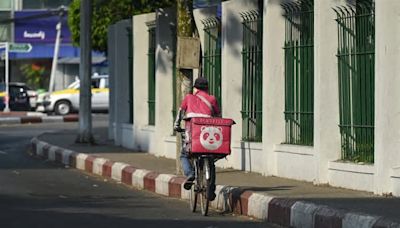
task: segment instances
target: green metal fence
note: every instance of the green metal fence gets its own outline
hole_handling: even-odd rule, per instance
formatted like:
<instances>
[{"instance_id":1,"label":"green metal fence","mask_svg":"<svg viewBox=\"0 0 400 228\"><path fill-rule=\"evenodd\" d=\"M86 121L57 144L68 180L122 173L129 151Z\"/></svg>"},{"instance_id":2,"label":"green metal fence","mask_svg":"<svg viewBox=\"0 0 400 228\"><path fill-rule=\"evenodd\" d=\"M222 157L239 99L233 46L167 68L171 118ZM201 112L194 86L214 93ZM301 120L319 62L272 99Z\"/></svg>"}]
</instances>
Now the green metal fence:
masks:
<instances>
[{"instance_id":1,"label":"green metal fence","mask_svg":"<svg viewBox=\"0 0 400 228\"><path fill-rule=\"evenodd\" d=\"M220 22L218 18L213 17L202 21L204 25L204 44L203 67L203 75L208 79L209 83L209 92L216 97L219 105L222 106L221 99L221 51Z\"/></svg>"},{"instance_id":2,"label":"green metal fence","mask_svg":"<svg viewBox=\"0 0 400 228\"><path fill-rule=\"evenodd\" d=\"M155 54L156 46L155 27L150 27L148 31L149 35L148 52L148 111L149 109L148 124L151 125L155 125L155 92L156 94L155 85L156 80L155 75Z\"/></svg>"},{"instance_id":3,"label":"green metal fence","mask_svg":"<svg viewBox=\"0 0 400 228\"><path fill-rule=\"evenodd\" d=\"M242 86L242 108L241 112L242 118L242 138L246 141L262 141L262 42L263 28L262 21L262 13L261 15L256 11L250 11L241 14L243 21L243 39L242 62L243 71Z\"/></svg>"},{"instance_id":4,"label":"green metal fence","mask_svg":"<svg viewBox=\"0 0 400 228\"><path fill-rule=\"evenodd\" d=\"M132 23L131 21L131 25L126 29L128 38L128 52L129 70L129 123L133 123L133 42L132 27Z\"/></svg>"},{"instance_id":5,"label":"green metal fence","mask_svg":"<svg viewBox=\"0 0 400 228\"><path fill-rule=\"evenodd\" d=\"M303 0L281 5L285 11L284 15L285 19L285 41L284 45L285 61L285 109L284 113L285 123L285 143L290 144L313 146L313 126L314 115L313 111L314 105L314 56L313 52L314 46L314 21L313 0Z\"/></svg>"},{"instance_id":6,"label":"green metal fence","mask_svg":"<svg viewBox=\"0 0 400 228\"><path fill-rule=\"evenodd\" d=\"M355 6L347 6L339 7L334 9L337 14L338 34L338 52L339 90L340 120L341 145L342 159L357 162L374 163L374 83L375 77L374 73L375 31L375 23L374 6L372 1L361 1L359 0Z\"/></svg>"}]
</instances>

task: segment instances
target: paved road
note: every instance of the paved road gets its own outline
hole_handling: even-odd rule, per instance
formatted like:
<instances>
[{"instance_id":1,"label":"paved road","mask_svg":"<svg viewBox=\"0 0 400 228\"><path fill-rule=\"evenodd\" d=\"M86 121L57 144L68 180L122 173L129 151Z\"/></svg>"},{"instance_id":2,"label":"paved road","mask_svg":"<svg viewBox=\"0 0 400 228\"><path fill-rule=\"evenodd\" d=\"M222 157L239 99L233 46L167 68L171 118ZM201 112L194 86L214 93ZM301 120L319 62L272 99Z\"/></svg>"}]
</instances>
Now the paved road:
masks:
<instances>
[{"instance_id":1,"label":"paved road","mask_svg":"<svg viewBox=\"0 0 400 228\"><path fill-rule=\"evenodd\" d=\"M132 190L125 186L103 180L96 177L87 176L83 173L31 157L26 153L26 148L31 138L45 131L52 131L62 129L72 129L77 128L77 123L68 123L66 124L59 124L8 126L0 126L0 217L1 227L70 227L121 227L125 226L140 227L278 227L273 225L243 217L238 217L213 211L206 217L189 212L187 202L179 200L165 198L148 192ZM106 116L95 117L96 124L105 124Z\"/></svg>"}]
</instances>

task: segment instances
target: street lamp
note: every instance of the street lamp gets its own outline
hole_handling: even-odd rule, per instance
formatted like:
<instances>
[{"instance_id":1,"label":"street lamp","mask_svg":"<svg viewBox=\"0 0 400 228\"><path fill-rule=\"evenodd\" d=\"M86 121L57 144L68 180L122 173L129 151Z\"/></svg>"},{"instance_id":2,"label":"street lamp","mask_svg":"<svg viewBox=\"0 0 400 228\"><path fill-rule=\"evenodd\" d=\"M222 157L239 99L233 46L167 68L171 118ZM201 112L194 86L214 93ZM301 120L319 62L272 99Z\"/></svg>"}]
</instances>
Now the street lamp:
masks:
<instances>
[{"instance_id":1,"label":"street lamp","mask_svg":"<svg viewBox=\"0 0 400 228\"><path fill-rule=\"evenodd\" d=\"M59 20L59 21L56 26L57 33L55 42L53 58L52 65L51 73L50 77L49 92L53 92L54 88L55 75L57 67L59 50L61 39L61 34L62 20L65 14L66 9L65 8L64 6L60 6L58 10Z\"/></svg>"}]
</instances>

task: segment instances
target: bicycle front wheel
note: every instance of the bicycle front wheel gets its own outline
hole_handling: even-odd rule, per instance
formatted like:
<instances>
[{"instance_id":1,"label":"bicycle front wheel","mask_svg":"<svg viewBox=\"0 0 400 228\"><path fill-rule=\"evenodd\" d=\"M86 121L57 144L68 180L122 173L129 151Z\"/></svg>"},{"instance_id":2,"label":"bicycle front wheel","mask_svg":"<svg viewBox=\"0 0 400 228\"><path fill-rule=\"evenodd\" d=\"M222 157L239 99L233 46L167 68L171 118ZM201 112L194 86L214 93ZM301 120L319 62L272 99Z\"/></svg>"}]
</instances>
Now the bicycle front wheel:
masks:
<instances>
[{"instance_id":1,"label":"bicycle front wheel","mask_svg":"<svg viewBox=\"0 0 400 228\"><path fill-rule=\"evenodd\" d=\"M200 202L202 214L203 216L207 216L208 215L209 203L209 199L208 194L209 196L210 187L211 181L210 183L211 178L210 165L209 161L210 162L208 158L204 158L202 161L202 165L201 163L200 166L201 168L199 173L201 174L199 177L201 191L200 192L201 196L200 197Z\"/></svg>"},{"instance_id":2,"label":"bicycle front wheel","mask_svg":"<svg viewBox=\"0 0 400 228\"><path fill-rule=\"evenodd\" d=\"M198 192L199 180L198 182L199 172L198 163L196 160L194 166L196 179L195 177L194 185L193 183L190 191L189 194L190 208L192 212L194 212L196 211L198 195L199 191Z\"/></svg>"}]
</instances>

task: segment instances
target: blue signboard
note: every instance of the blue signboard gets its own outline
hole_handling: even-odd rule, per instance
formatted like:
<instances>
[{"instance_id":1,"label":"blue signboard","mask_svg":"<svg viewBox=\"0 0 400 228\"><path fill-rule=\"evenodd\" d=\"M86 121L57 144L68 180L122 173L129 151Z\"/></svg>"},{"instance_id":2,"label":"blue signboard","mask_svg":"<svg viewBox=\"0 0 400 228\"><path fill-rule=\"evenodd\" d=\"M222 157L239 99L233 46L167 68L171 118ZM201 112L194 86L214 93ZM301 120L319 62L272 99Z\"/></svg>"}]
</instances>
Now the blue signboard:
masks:
<instances>
[{"instance_id":1,"label":"blue signboard","mask_svg":"<svg viewBox=\"0 0 400 228\"><path fill-rule=\"evenodd\" d=\"M14 35L16 43L54 43L56 38L56 26L60 19L60 18L56 13L52 14L47 10L36 10L32 11L15 11L15 31ZM61 36L62 38L61 43L71 43L71 34L68 27L67 22L67 17L66 13L61 19L62 25Z\"/></svg>"},{"instance_id":2,"label":"blue signboard","mask_svg":"<svg viewBox=\"0 0 400 228\"><path fill-rule=\"evenodd\" d=\"M193 7L194 9L199 8L205 8L210 7L217 6L217 17L221 18L221 13L222 9L221 6L221 0L194 0L193 3Z\"/></svg>"},{"instance_id":3,"label":"blue signboard","mask_svg":"<svg viewBox=\"0 0 400 228\"><path fill-rule=\"evenodd\" d=\"M216 6L221 4L221 0L194 0L193 3L193 8L203 8L212 6Z\"/></svg>"}]
</instances>

